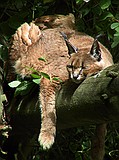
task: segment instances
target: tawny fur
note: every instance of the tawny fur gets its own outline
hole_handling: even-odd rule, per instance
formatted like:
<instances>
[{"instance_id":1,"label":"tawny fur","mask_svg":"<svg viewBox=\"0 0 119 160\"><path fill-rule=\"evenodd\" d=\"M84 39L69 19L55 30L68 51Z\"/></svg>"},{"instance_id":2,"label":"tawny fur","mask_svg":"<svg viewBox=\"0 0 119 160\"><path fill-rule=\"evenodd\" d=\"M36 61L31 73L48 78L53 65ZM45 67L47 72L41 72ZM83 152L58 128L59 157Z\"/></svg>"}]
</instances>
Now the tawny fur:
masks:
<instances>
[{"instance_id":1,"label":"tawny fur","mask_svg":"<svg viewBox=\"0 0 119 160\"><path fill-rule=\"evenodd\" d=\"M12 44L10 48L10 58L11 62L15 69L16 73L21 74L19 75L25 76L31 74L31 70L28 68L33 68L38 71L47 73L52 77L59 77L63 82L67 81L70 77L66 67L71 61L77 58L83 61L88 62L85 55L89 54L92 45L94 40L92 37L79 33L74 30L74 17L70 14L69 16L65 16L61 15L59 17L55 16L45 16L45 18L42 17L38 24L45 25L47 21L47 27L43 28L42 31L33 23L29 24L25 23L18 28L16 32L13 36ZM40 104L41 110L41 116L42 120L41 124L41 128L38 140L43 147L43 149L49 149L52 145L54 143L54 139L56 134L56 119L55 100L55 96L56 92L60 85L60 82L53 81L53 82L43 77L40 84L40 95L39 93L40 98L41 106ZM100 44L102 53L102 58L101 62L95 62L97 67L96 72L98 72L103 69L113 64L112 57L108 50L104 46ZM69 60L68 50L64 40L62 36L58 31L62 31L69 36L69 41L75 46L79 48L78 55L73 54ZM93 62L89 62L91 73L95 72L94 66ZM41 57L46 58L46 62L37 59ZM48 22L50 27L48 29ZM38 23L38 18L36 24ZM81 64L76 64L79 65Z\"/></svg>"}]
</instances>

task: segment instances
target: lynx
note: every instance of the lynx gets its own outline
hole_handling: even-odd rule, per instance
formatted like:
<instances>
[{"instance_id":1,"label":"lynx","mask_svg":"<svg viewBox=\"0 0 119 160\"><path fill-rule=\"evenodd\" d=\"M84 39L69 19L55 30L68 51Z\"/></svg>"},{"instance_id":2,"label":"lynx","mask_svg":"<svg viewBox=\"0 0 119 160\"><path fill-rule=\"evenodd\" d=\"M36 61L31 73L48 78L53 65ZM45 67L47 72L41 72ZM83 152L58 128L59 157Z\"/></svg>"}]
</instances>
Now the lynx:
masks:
<instances>
[{"instance_id":1,"label":"lynx","mask_svg":"<svg viewBox=\"0 0 119 160\"><path fill-rule=\"evenodd\" d=\"M112 57L110 53L102 44L98 42L97 38L95 39L87 35L78 32L74 30L74 16L70 14L66 16L62 15L58 16L45 16L45 18L41 18L42 22L45 26L43 19L44 19L46 24L46 18L47 20L47 26L51 26L41 30L40 28L33 23L29 24L25 23L18 28L16 32L13 36L12 43L10 49L10 59L12 66L14 66L16 73L24 77L32 73L32 71L28 68L32 68L40 72L48 73L52 77L52 81L43 77L42 78L40 84L40 90L39 97L40 101L41 117L42 121L41 122L41 128L40 133L38 137L38 140L43 149L49 149L53 145L56 133L56 118L57 120L55 105L55 96L57 91L61 85L61 81L54 81L53 78L57 77L64 83L70 79L76 83L80 83L87 77L95 74L107 67L113 64ZM47 61L40 61L39 58L43 57Z\"/></svg>"}]
</instances>

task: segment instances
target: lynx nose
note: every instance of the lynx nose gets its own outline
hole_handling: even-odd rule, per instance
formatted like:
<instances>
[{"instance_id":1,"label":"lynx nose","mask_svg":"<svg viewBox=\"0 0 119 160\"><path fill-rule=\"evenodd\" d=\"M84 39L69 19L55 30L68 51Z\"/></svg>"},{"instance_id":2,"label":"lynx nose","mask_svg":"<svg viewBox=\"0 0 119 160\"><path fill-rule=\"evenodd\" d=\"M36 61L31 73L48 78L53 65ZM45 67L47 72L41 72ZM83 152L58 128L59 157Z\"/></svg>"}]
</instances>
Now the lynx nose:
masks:
<instances>
[{"instance_id":1,"label":"lynx nose","mask_svg":"<svg viewBox=\"0 0 119 160\"><path fill-rule=\"evenodd\" d=\"M80 76L78 74L74 74L73 77L74 81L75 80Z\"/></svg>"}]
</instances>

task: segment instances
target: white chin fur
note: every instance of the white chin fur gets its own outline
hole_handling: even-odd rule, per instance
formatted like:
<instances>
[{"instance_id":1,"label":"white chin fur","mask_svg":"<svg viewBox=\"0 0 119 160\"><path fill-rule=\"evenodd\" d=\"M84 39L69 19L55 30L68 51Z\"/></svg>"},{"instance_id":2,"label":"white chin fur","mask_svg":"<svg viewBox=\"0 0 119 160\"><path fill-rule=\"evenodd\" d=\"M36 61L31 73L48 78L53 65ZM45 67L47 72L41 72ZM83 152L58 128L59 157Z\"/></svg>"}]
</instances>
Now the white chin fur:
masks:
<instances>
[{"instance_id":1,"label":"white chin fur","mask_svg":"<svg viewBox=\"0 0 119 160\"><path fill-rule=\"evenodd\" d=\"M82 78L82 76L80 74L77 79L79 82Z\"/></svg>"},{"instance_id":2,"label":"white chin fur","mask_svg":"<svg viewBox=\"0 0 119 160\"><path fill-rule=\"evenodd\" d=\"M77 83L77 84L82 82L85 78L80 75L76 78L78 79L74 79L72 74L71 73L71 78L73 82Z\"/></svg>"},{"instance_id":3,"label":"white chin fur","mask_svg":"<svg viewBox=\"0 0 119 160\"><path fill-rule=\"evenodd\" d=\"M73 83L74 82L78 84L82 82L85 78L81 77L82 78L72 79Z\"/></svg>"}]
</instances>

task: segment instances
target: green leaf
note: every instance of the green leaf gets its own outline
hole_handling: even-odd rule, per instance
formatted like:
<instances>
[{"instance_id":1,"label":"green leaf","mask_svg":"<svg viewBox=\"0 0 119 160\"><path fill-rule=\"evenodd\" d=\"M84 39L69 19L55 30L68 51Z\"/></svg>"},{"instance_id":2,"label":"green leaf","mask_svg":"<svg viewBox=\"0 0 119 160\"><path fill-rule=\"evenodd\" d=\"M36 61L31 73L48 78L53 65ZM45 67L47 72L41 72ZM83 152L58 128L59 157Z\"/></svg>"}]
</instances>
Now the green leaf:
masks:
<instances>
[{"instance_id":1,"label":"green leaf","mask_svg":"<svg viewBox=\"0 0 119 160\"><path fill-rule=\"evenodd\" d=\"M8 51L7 47L4 46L0 44L0 58L4 61L8 59Z\"/></svg>"},{"instance_id":2,"label":"green leaf","mask_svg":"<svg viewBox=\"0 0 119 160\"><path fill-rule=\"evenodd\" d=\"M95 15L100 16L102 14L102 10L98 4L97 6L95 6L92 10L92 11L94 14Z\"/></svg>"},{"instance_id":3,"label":"green leaf","mask_svg":"<svg viewBox=\"0 0 119 160\"><path fill-rule=\"evenodd\" d=\"M102 10L107 9L111 4L111 0L105 0L107 1L101 0L100 1L100 6Z\"/></svg>"},{"instance_id":4,"label":"green leaf","mask_svg":"<svg viewBox=\"0 0 119 160\"><path fill-rule=\"evenodd\" d=\"M26 68L34 73L38 74L38 76L40 72L36 70L33 68L26 67Z\"/></svg>"},{"instance_id":5,"label":"green leaf","mask_svg":"<svg viewBox=\"0 0 119 160\"><path fill-rule=\"evenodd\" d=\"M75 160L82 160L82 153L79 152L81 151L75 153Z\"/></svg>"},{"instance_id":6,"label":"green leaf","mask_svg":"<svg viewBox=\"0 0 119 160\"><path fill-rule=\"evenodd\" d=\"M114 17L112 13L108 12L103 12L103 13L100 18L102 19L100 20L104 20L108 18Z\"/></svg>"},{"instance_id":7,"label":"green leaf","mask_svg":"<svg viewBox=\"0 0 119 160\"><path fill-rule=\"evenodd\" d=\"M62 82L62 80L58 77L53 77L52 80Z\"/></svg>"},{"instance_id":8,"label":"green leaf","mask_svg":"<svg viewBox=\"0 0 119 160\"><path fill-rule=\"evenodd\" d=\"M87 15L90 11L92 9L90 8L84 8L82 11L83 16Z\"/></svg>"},{"instance_id":9,"label":"green leaf","mask_svg":"<svg viewBox=\"0 0 119 160\"><path fill-rule=\"evenodd\" d=\"M5 94L2 94L1 97L2 102L7 101L7 98Z\"/></svg>"},{"instance_id":10,"label":"green leaf","mask_svg":"<svg viewBox=\"0 0 119 160\"><path fill-rule=\"evenodd\" d=\"M40 84L40 80L42 79L33 79L33 82L37 84Z\"/></svg>"},{"instance_id":11,"label":"green leaf","mask_svg":"<svg viewBox=\"0 0 119 160\"><path fill-rule=\"evenodd\" d=\"M14 96L15 94L15 96L20 95L24 95L28 94L31 90L33 86L33 83L32 82L24 81L22 82L21 83L16 89L15 92Z\"/></svg>"},{"instance_id":12,"label":"green leaf","mask_svg":"<svg viewBox=\"0 0 119 160\"><path fill-rule=\"evenodd\" d=\"M80 2L80 4L84 1L82 0L76 0L76 3L79 4Z\"/></svg>"},{"instance_id":13,"label":"green leaf","mask_svg":"<svg viewBox=\"0 0 119 160\"><path fill-rule=\"evenodd\" d=\"M40 79L42 77L39 75L35 74L31 74L32 77L36 79Z\"/></svg>"},{"instance_id":14,"label":"green leaf","mask_svg":"<svg viewBox=\"0 0 119 160\"><path fill-rule=\"evenodd\" d=\"M7 84L12 88L15 88L19 86L21 83L22 82L15 80L17 81L13 81Z\"/></svg>"},{"instance_id":15,"label":"green leaf","mask_svg":"<svg viewBox=\"0 0 119 160\"><path fill-rule=\"evenodd\" d=\"M41 57L37 59L45 62L46 62L46 59L44 57Z\"/></svg>"},{"instance_id":16,"label":"green leaf","mask_svg":"<svg viewBox=\"0 0 119 160\"><path fill-rule=\"evenodd\" d=\"M53 2L55 0L43 0L43 2L44 4Z\"/></svg>"},{"instance_id":17,"label":"green leaf","mask_svg":"<svg viewBox=\"0 0 119 160\"><path fill-rule=\"evenodd\" d=\"M51 80L51 78L47 73L41 72L40 71L40 75L47 79Z\"/></svg>"},{"instance_id":18,"label":"green leaf","mask_svg":"<svg viewBox=\"0 0 119 160\"><path fill-rule=\"evenodd\" d=\"M116 32L114 35L115 37L118 36L119 36L119 32Z\"/></svg>"},{"instance_id":19,"label":"green leaf","mask_svg":"<svg viewBox=\"0 0 119 160\"><path fill-rule=\"evenodd\" d=\"M114 29L119 33L119 26Z\"/></svg>"},{"instance_id":20,"label":"green leaf","mask_svg":"<svg viewBox=\"0 0 119 160\"><path fill-rule=\"evenodd\" d=\"M116 23L111 24L111 29L114 29L119 26L119 23L116 22Z\"/></svg>"},{"instance_id":21,"label":"green leaf","mask_svg":"<svg viewBox=\"0 0 119 160\"><path fill-rule=\"evenodd\" d=\"M111 46L112 48L116 47L119 43L119 37L114 37L114 41Z\"/></svg>"}]
</instances>

